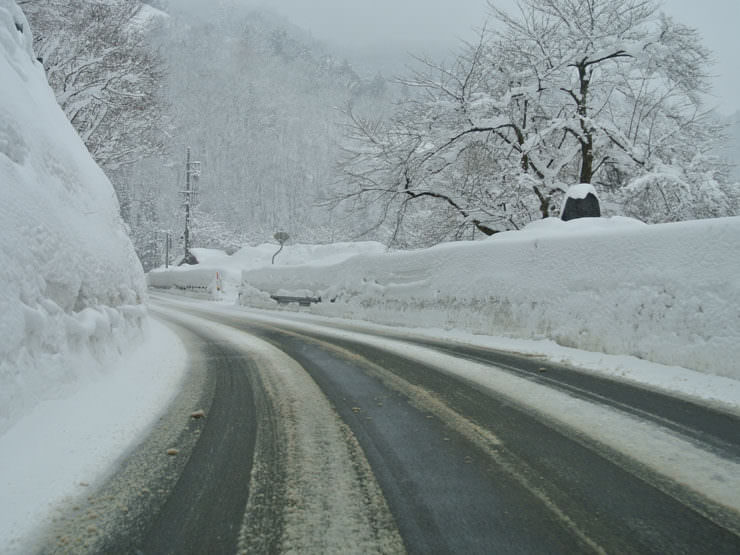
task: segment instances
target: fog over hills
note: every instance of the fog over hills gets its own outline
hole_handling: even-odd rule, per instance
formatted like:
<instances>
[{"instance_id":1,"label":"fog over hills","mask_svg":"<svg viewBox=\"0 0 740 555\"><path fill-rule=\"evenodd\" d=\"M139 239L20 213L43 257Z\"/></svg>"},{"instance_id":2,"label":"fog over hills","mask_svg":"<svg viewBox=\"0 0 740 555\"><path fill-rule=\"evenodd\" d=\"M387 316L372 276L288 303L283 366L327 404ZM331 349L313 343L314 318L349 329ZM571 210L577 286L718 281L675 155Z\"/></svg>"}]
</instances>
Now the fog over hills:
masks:
<instances>
[{"instance_id":1,"label":"fog over hills","mask_svg":"<svg viewBox=\"0 0 740 555\"><path fill-rule=\"evenodd\" d=\"M729 130L730 141L728 148L729 153L728 156L729 160L735 164L731 174L740 182L740 110L730 117L731 123Z\"/></svg>"}]
</instances>

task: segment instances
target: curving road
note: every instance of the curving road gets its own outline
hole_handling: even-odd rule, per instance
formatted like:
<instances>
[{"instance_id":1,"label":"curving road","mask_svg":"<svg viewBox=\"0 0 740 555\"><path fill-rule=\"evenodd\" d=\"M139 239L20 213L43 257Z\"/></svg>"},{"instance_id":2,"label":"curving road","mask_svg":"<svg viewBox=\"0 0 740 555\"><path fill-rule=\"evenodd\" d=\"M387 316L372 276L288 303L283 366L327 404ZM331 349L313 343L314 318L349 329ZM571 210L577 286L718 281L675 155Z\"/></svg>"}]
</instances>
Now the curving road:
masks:
<instances>
[{"instance_id":1,"label":"curving road","mask_svg":"<svg viewBox=\"0 0 740 555\"><path fill-rule=\"evenodd\" d=\"M281 552L546 553L740 553L740 420L737 415L521 356L437 341L400 339L326 325L321 326L156 296L155 314L179 330L191 352L192 367L183 391L168 413L172 419L126 459L117 475L90 501L91 509L105 515L94 535L85 531L85 521L66 523L44 551L91 551L111 553L274 553ZM177 456L163 455L165 444L179 447ZM187 418L200 407L207 413L204 419ZM130 499L132 487L147 494Z\"/></svg>"}]
</instances>

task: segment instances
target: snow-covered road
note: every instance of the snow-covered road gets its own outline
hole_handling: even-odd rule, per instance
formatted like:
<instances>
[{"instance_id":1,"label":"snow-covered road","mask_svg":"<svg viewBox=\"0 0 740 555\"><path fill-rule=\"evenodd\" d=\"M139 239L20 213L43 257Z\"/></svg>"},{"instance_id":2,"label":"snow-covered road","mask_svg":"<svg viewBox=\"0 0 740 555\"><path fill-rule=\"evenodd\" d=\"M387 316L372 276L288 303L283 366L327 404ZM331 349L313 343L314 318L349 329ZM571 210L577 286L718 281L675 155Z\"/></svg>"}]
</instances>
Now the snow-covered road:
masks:
<instances>
[{"instance_id":1,"label":"snow-covered road","mask_svg":"<svg viewBox=\"0 0 740 555\"><path fill-rule=\"evenodd\" d=\"M451 355L434 348L382 336L341 329L341 322L328 326L193 304L179 303L178 308L266 340L298 363L328 397L361 446L387 500L407 548L413 551L460 551L498 549L529 551L545 545L555 551L635 549L712 546L716 552L730 551L738 545L738 514L740 510L740 446L735 415L611 381L612 389L600 389L593 382L579 381L580 391L594 390L588 395L547 383L540 371L552 382L564 381L569 370L535 359L529 361L530 376L517 375L495 363L474 361L465 350ZM507 362L528 370L527 359ZM535 534L529 524L534 520L540 523ZM600 515L598 525L591 516Z\"/></svg>"},{"instance_id":2,"label":"snow-covered road","mask_svg":"<svg viewBox=\"0 0 740 555\"><path fill-rule=\"evenodd\" d=\"M155 295L154 314L176 327L189 352L190 368L183 385L194 390L169 406L168 445L180 449L176 457L167 457L165 443L144 439L159 460L140 466L135 452L121 468L143 467L149 474L132 481L117 476L93 494L95 508L82 503L78 516L56 524L50 550L69 548L70 537L79 541L76 551L121 550L196 552L210 548L225 552L536 552L642 552L707 551L732 554L740 547L740 420L730 397L720 402L675 396L567 368L539 356L518 355L427 336L396 336L387 328L240 309L213 303ZM206 418L195 422L187 417L197 407L205 409ZM91 512L100 515L91 530L88 517Z\"/></svg>"},{"instance_id":3,"label":"snow-covered road","mask_svg":"<svg viewBox=\"0 0 740 555\"><path fill-rule=\"evenodd\" d=\"M257 400L257 441L250 479L250 494L238 540L238 552L252 553L277 551L303 553L396 552L402 550L402 544L384 499L358 444L318 386L297 362L268 342L227 325L158 307L156 313L216 343L225 343L232 351L232 356L240 356L250 361L252 389ZM216 371L231 373L233 368L225 365ZM193 536L208 537L204 529L199 529Z\"/></svg>"}]
</instances>

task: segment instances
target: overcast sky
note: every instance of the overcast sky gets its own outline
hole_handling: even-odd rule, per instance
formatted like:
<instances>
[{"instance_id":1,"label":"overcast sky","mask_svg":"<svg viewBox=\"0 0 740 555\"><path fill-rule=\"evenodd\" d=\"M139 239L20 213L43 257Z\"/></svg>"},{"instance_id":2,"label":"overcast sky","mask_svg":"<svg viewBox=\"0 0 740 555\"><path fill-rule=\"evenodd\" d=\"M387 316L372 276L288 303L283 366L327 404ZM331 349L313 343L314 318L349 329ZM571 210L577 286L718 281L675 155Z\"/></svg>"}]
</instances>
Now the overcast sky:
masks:
<instances>
[{"instance_id":1,"label":"overcast sky","mask_svg":"<svg viewBox=\"0 0 740 555\"><path fill-rule=\"evenodd\" d=\"M366 46L383 46L387 48L393 44L399 44L401 49L418 48L422 50L437 51L441 48L454 47L460 39L472 38L474 29L483 23L488 12L485 0L240 0L246 4L266 6L284 15L294 23L311 31L316 38L341 46L347 46L349 51L356 52ZM663 10L679 21L699 29L707 46L713 51L717 63L713 72L718 76L715 80L716 105L723 113L732 113L740 109L740 0L663 0ZM514 4L511 0L497 0L498 5L507 8Z\"/></svg>"}]
</instances>

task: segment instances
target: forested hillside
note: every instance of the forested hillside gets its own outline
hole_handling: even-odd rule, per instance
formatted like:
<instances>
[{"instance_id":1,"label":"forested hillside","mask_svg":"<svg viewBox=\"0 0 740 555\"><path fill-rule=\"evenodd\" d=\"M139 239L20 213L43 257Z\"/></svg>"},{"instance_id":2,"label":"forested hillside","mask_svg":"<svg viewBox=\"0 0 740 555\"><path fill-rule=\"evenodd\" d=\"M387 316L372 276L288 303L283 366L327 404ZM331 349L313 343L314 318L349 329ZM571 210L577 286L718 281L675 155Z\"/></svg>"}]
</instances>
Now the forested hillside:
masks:
<instances>
[{"instance_id":1,"label":"forested hillside","mask_svg":"<svg viewBox=\"0 0 740 555\"><path fill-rule=\"evenodd\" d=\"M695 30L660 14L658 3L599 0L593 31L576 30L569 24L584 14L551 14L541 0L526 0L527 14L513 16L491 8L493 25L456 53L426 60L397 81L354 66L282 17L229 0L206 5L195 1L45 0L22 3L34 25L36 46L63 109L113 183L136 247L146 269L162 263L166 231L173 239L173 253L182 252L186 149L200 165L191 230L192 246L232 249L270 239L276 231L285 231L295 240L309 243L372 237L404 249L517 229L535 219L558 214L565 191L573 184L588 183L600 194L604 215L629 215L651 223L731 215L738 212L738 170L725 164L740 157L725 135L738 134L737 126L728 129L704 104L712 58Z\"/></svg>"},{"instance_id":2,"label":"forested hillside","mask_svg":"<svg viewBox=\"0 0 740 555\"><path fill-rule=\"evenodd\" d=\"M179 211L178 191L182 189L186 146L192 147L193 157L201 162L200 194L195 221L195 238L199 246L235 247L246 241L263 241L279 230L286 230L296 239L307 241L326 241L336 237L339 226L327 209L318 205L336 181L335 167L342 135L342 112L349 101L361 106L387 102L385 82L381 79L362 80L347 62L335 60L308 36L281 19L264 12L235 13L225 10L215 11L209 20L193 20L184 13L172 14L159 39L167 67L166 88L172 129L166 163L155 157L131 168L128 183L133 184L136 197L139 182L158 191L158 213L167 226L177 228L172 211Z\"/></svg>"},{"instance_id":3,"label":"forested hillside","mask_svg":"<svg viewBox=\"0 0 740 555\"><path fill-rule=\"evenodd\" d=\"M368 225L349 224L340 211L331 211L322 202L332 198L346 107L350 103L363 113L382 113L391 104L388 84L381 75L359 75L346 60L334 57L306 33L270 12L241 9L235 4L221 3L204 18L176 3L100 2L96 0L48 1L25 7L37 32L35 41L61 105L117 188L122 213L146 268L162 262L165 231L171 231L176 252L183 229L182 191L185 185L185 153L191 146L193 159L201 162L198 202L193 220L193 243L203 247L235 248L245 242L268 240L277 230L285 230L296 240L320 242L360 234ZM76 44L74 66L68 61L69 44ZM114 66L131 78L127 80L114 75ZM85 28L86 21L96 21L92 29ZM81 33L90 40L74 41ZM117 101L99 97L101 92Z\"/></svg>"},{"instance_id":4,"label":"forested hillside","mask_svg":"<svg viewBox=\"0 0 740 555\"><path fill-rule=\"evenodd\" d=\"M729 151L728 156L729 161L734 164L732 170L732 174L735 181L740 182L740 112L736 112L731 118L730 133L730 139L728 147Z\"/></svg>"}]
</instances>

